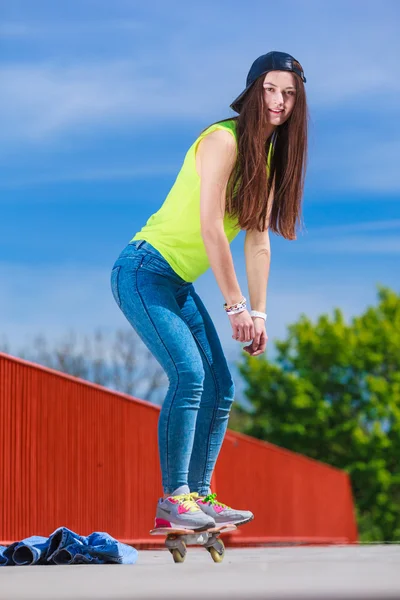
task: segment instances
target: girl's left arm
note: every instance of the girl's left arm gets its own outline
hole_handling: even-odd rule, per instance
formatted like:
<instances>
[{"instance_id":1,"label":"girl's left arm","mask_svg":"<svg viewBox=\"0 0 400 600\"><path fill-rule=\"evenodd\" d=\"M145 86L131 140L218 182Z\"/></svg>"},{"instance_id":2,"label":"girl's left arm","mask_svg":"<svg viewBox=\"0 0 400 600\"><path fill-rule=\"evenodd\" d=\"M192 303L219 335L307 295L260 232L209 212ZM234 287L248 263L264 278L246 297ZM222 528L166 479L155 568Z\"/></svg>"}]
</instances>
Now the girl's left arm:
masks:
<instances>
[{"instance_id":1,"label":"girl's left arm","mask_svg":"<svg viewBox=\"0 0 400 600\"><path fill-rule=\"evenodd\" d=\"M269 234L268 228L262 232L255 230L246 231L245 242L244 246L247 278L251 309L266 313L267 289L270 267L271 252Z\"/></svg>"},{"instance_id":2,"label":"girl's left arm","mask_svg":"<svg viewBox=\"0 0 400 600\"><path fill-rule=\"evenodd\" d=\"M254 310L266 313L267 286L270 268L271 250L268 226L274 201L275 189L275 178L274 176L269 194L266 218L266 229L261 232L257 230L250 230L246 231L245 244L244 246L245 250L246 268L251 310Z\"/></svg>"}]
</instances>

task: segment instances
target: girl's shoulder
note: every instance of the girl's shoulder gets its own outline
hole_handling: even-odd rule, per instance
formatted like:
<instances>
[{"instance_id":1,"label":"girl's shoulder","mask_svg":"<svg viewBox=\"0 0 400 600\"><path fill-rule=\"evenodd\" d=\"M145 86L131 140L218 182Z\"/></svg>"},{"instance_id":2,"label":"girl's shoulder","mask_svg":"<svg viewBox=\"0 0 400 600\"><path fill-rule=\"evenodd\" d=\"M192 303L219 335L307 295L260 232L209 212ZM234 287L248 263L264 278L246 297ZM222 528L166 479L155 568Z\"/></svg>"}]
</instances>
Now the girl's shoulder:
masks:
<instances>
[{"instance_id":1,"label":"girl's shoulder","mask_svg":"<svg viewBox=\"0 0 400 600\"><path fill-rule=\"evenodd\" d=\"M234 118L222 120L223 121L218 121L210 125L202 131L200 135L207 134L216 130L223 130L231 132L236 138L236 126L237 118Z\"/></svg>"},{"instance_id":2,"label":"girl's shoulder","mask_svg":"<svg viewBox=\"0 0 400 600\"><path fill-rule=\"evenodd\" d=\"M198 143L206 137L211 140L219 141L226 145L231 146L237 146L236 125L236 119L230 119L228 120L220 121L212 124L202 131L199 135L195 143L197 148Z\"/></svg>"}]
</instances>

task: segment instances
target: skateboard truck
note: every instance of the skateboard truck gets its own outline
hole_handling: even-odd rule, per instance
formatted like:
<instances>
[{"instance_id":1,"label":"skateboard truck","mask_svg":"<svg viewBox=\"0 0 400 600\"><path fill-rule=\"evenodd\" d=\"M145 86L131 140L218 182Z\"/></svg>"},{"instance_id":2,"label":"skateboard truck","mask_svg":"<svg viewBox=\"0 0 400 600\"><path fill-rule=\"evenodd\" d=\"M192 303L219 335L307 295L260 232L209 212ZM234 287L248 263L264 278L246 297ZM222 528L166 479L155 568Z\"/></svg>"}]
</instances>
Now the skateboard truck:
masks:
<instances>
[{"instance_id":1,"label":"skateboard truck","mask_svg":"<svg viewBox=\"0 0 400 600\"><path fill-rule=\"evenodd\" d=\"M188 545L202 545L210 554L214 562L219 563L223 560L225 552L225 547L223 541L218 537L222 534L236 530L236 525L227 525L200 532L196 532L192 530L184 530L161 528L151 530L149 534L156 535L166 534L165 545L172 555L175 563L183 563L186 557Z\"/></svg>"}]
</instances>

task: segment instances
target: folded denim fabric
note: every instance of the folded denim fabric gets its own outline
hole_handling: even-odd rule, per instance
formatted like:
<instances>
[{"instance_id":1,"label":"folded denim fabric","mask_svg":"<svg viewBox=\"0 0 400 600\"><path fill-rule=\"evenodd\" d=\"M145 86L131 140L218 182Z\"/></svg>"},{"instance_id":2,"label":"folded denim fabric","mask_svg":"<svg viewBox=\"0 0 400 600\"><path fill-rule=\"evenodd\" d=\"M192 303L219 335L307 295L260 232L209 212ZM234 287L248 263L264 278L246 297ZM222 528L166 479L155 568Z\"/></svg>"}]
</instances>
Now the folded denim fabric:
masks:
<instances>
[{"instance_id":1,"label":"folded denim fabric","mask_svg":"<svg viewBox=\"0 0 400 600\"><path fill-rule=\"evenodd\" d=\"M9 546L0 546L0 566L6 566L13 565L15 564L12 557L13 557L14 550L18 544L18 542L15 542Z\"/></svg>"},{"instance_id":2,"label":"folded denim fabric","mask_svg":"<svg viewBox=\"0 0 400 600\"><path fill-rule=\"evenodd\" d=\"M49 540L49 544L46 557L46 562L53 562L54 555L63 549L73 544L79 544L84 547L85 543L85 538L65 527L62 527L57 529L50 535Z\"/></svg>"},{"instance_id":3,"label":"folded denim fabric","mask_svg":"<svg viewBox=\"0 0 400 600\"><path fill-rule=\"evenodd\" d=\"M40 563L44 564L49 542L48 538L41 536L31 536L17 543L14 550L12 557L14 564L20 566Z\"/></svg>"},{"instance_id":4,"label":"folded denim fabric","mask_svg":"<svg viewBox=\"0 0 400 600\"><path fill-rule=\"evenodd\" d=\"M71 544L65 548L58 550L53 554L52 561L53 563L58 565L75 564L101 564L105 562L98 557L92 555L91 550L89 552L87 547L78 543Z\"/></svg>"},{"instance_id":5,"label":"folded denim fabric","mask_svg":"<svg viewBox=\"0 0 400 600\"><path fill-rule=\"evenodd\" d=\"M14 566L42 564L107 564L111 563L124 564L135 564L138 554L137 549L117 541L106 532L94 532L86 537L80 535L65 527L59 527L48 538L41 536L31 536L8 546L0 546L0 566Z\"/></svg>"}]
</instances>

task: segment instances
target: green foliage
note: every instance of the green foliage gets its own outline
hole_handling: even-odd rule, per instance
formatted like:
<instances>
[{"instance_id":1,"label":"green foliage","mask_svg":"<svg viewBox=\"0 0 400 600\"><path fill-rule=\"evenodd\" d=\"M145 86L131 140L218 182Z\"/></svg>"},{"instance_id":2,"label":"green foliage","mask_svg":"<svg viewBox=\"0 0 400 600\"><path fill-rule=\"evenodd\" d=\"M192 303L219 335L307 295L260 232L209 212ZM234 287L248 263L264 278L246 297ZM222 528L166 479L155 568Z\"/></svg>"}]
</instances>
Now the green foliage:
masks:
<instances>
[{"instance_id":1,"label":"green foliage","mask_svg":"<svg viewBox=\"0 0 400 600\"><path fill-rule=\"evenodd\" d=\"M363 541L400 540L400 296L388 288L378 287L378 304L367 308L365 313L346 324L341 310L335 309L332 319L327 315L320 316L315 324L303 314L298 322L289 326L287 339L276 343L278 353L276 364L271 364L265 357L255 358L245 355L237 366L246 383L245 394L255 409L250 413L236 406L230 426L240 431L327 463L350 473L356 503L360 536Z\"/></svg>"}]
</instances>

